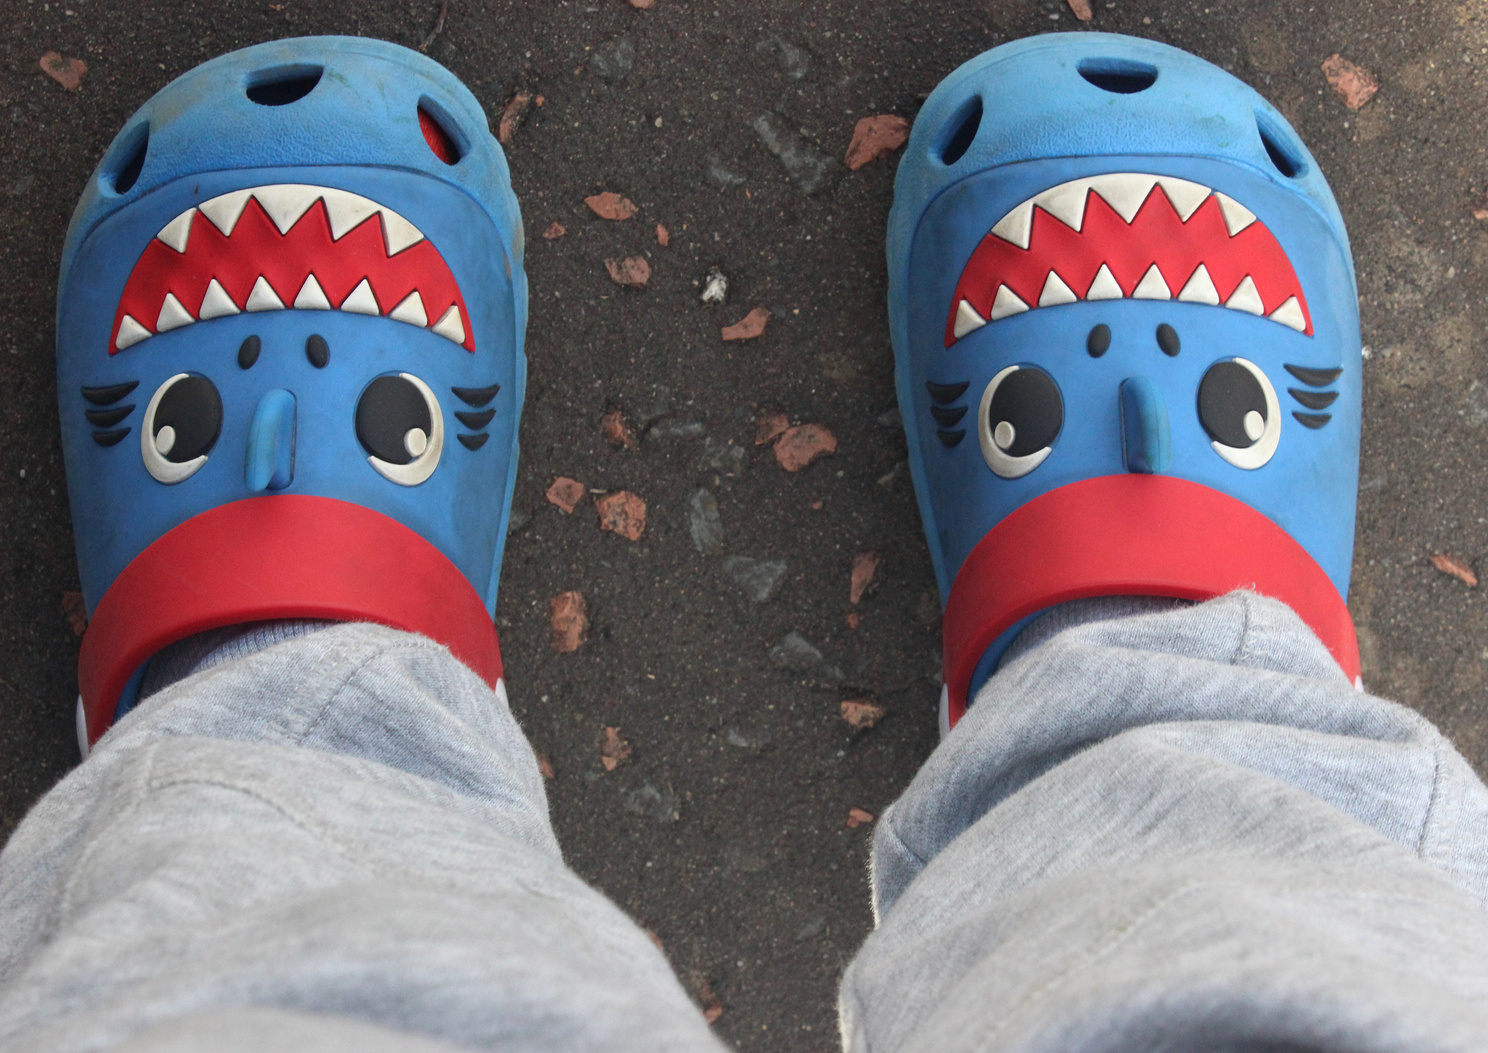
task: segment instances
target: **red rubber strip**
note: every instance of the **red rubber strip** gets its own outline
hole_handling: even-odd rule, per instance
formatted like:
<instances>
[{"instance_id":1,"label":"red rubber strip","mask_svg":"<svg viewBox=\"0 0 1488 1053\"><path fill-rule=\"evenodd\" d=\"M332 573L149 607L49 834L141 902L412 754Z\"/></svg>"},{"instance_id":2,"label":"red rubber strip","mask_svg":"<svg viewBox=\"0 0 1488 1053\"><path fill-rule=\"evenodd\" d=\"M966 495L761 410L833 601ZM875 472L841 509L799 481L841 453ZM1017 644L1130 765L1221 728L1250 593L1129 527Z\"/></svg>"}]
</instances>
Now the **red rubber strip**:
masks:
<instances>
[{"instance_id":1,"label":"red rubber strip","mask_svg":"<svg viewBox=\"0 0 1488 1053\"><path fill-rule=\"evenodd\" d=\"M1357 637L1344 600L1322 568L1276 523L1241 501L1201 484L1168 476L1131 474L1096 477L1067 485L1037 497L1010 514L976 545L957 574L945 613L943 636L949 719L952 726L964 715L973 674L986 649L1003 633L1029 615L1070 600L1111 595L1145 595L1204 600L1245 588L1287 603L1320 638L1351 681L1358 681L1360 665Z\"/></svg>"},{"instance_id":2,"label":"red rubber strip","mask_svg":"<svg viewBox=\"0 0 1488 1053\"><path fill-rule=\"evenodd\" d=\"M276 495L238 501L201 513L162 536L137 556L112 583L93 613L79 656L79 681L91 746L110 725L121 693L133 671L165 646L194 634L222 626L269 619L304 618L373 622L424 635L449 648L454 656L493 687L503 674L495 626L479 594L449 559L417 533L386 515L343 500L302 495Z\"/></svg>"}]
</instances>

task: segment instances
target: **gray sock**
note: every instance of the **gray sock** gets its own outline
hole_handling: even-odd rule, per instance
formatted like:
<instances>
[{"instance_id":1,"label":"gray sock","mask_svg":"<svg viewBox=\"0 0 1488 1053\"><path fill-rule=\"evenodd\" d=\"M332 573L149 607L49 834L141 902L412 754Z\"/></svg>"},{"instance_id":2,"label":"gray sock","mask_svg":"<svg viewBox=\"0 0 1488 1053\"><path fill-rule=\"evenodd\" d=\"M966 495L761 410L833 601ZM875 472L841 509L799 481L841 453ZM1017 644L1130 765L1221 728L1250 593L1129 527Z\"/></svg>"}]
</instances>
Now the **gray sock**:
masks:
<instances>
[{"instance_id":1,"label":"gray sock","mask_svg":"<svg viewBox=\"0 0 1488 1053\"><path fill-rule=\"evenodd\" d=\"M1006 650L998 663L1000 667L1015 660L1063 631L1089 622L1109 620L1131 616L1168 611L1179 607L1191 605L1192 601L1164 597L1132 596L1122 595L1072 601L1061 604L1040 616L1023 630Z\"/></svg>"},{"instance_id":2,"label":"gray sock","mask_svg":"<svg viewBox=\"0 0 1488 1053\"><path fill-rule=\"evenodd\" d=\"M140 701L193 674L239 658L246 657L260 650L337 623L332 621L313 619L287 619L246 623L210 630L187 638L168 646L151 658L142 681L138 697Z\"/></svg>"}]
</instances>

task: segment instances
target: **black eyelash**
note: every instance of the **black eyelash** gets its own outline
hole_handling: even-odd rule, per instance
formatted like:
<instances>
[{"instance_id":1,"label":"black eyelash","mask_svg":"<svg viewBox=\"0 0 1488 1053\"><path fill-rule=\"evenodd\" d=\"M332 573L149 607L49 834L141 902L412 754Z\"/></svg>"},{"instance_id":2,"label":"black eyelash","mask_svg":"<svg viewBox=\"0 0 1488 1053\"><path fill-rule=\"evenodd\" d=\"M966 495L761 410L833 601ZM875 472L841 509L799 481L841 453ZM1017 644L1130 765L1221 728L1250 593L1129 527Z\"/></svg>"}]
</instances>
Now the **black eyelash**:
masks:
<instances>
[{"instance_id":1,"label":"black eyelash","mask_svg":"<svg viewBox=\"0 0 1488 1053\"><path fill-rule=\"evenodd\" d=\"M1293 416L1307 428L1315 430L1321 428L1330 422L1332 418L1332 414L1311 414L1294 411Z\"/></svg>"},{"instance_id":2,"label":"black eyelash","mask_svg":"<svg viewBox=\"0 0 1488 1053\"><path fill-rule=\"evenodd\" d=\"M109 385L91 386L81 386L80 392L84 399L93 406L113 408L101 409L85 409L84 414L89 424L98 430L91 432L94 442L103 447L113 447L131 432L129 427L115 427L132 413L136 406L132 404L113 406L132 392L139 385L137 379Z\"/></svg>"},{"instance_id":3,"label":"black eyelash","mask_svg":"<svg viewBox=\"0 0 1488 1053\"><path fill-rule=\"evenodd\" d=\"M131 429L125 426L125 428L103 431L93 432L92 437L97 444L104 447L110 447L115 445L128 435Z\"/></svg>"},{"instance_id":4,"label":"black eyelash","mask_svg":"<svg viewBox=\"0 0 1488 1053\"><path fill-rule=\"evenodd\" d=\"M473 451L480 449L489 440L489 435L481 431L491 423L496 413L494 407L482 410L466 411L456 411L454 415L460 423L478 434L460 434L456 437L466 449ZM464 403L473 407L484 407L494 399L501 389L500 383L481 388L451 387L453 394Z\"/></svg>"},{"instance_id":5,"label":"black eyelash","mask_svg":"<svg viewBox=\"0 0 1488 1053\"><path fill-rule=\"evenodd\" d=\"M85 400L96 406L107 406L119 401L135 389L140 383L136 380L110 385L92 387L84 385L80 390Z\"/></svg>"},{"instance_id":6,"label":"black eyelash","mask_svg":"<svg viewBox=\"0 0 1488 1053\"><path fill-rule=\"evenodd\" d=\"M90 410L85 410L85 418L96 427L105 429L114 427L127 417L136 408L134 403L108 409Z\"/></svg>"},{"instance_id":7,"label":"black eyelash","mask_svg":"<svg viewBox=\"0 0 1488 1053\"><path fill-rule=\"evenodd\" d=\"M481 411L456 411L454 415L460 422L473 431L478 431L486 427L491 421L495 414L495 409L488 409Z\"/></svg>"},{"instance_id":8,"label":"black eyelash","mask_svg":"<svg viewBox=\"0 0 1488 1053\"><path fill-rule=\"evenodd\" d=\"M456 397L466 404L476 408L485 407L499 392L502 386L498 383L482 388L452 387L451 390Z\"/></svg>"},{"instance_id":9,"label":"black eyelash","mask_svg":"<svg viewBox=\"0 0 1488 1053\"><path fill-rule=\"evenodd\" d=\"M1342 368L1321 369L1285 364L1286 371L1303 383L1312 387L1324 387L1334 382L1343 372Z\"/></svg>"},{"instance_id":10,"label":"black eyelash","mask_svg":"<svg viewBox=\"0 0 1488 1053\"><path fill-rule=\"evenodd\" d=\"M944 446L948 448L953 448L959 444L964 438L966 433L966 429L959 429L952 431L947 431L941 430L936 433Z\"/></svg>"},{"instance_id":11,"label":"black eyelash","mask_svg":"<svg viewBox=\"0 0 1488 1053\"><path fill-rule=\"evenodd\" d=\"M948 408L940 406L931 406L932 415L939 425L948 429L958 423L968 410L965 406Z\"/></svg>"},{"instance_id":12,"label":"black eyelash","mask_svg":"<svg viewBox=\"0 0 1488 1053\"><path fill-rule=\"evenodd\" d=\"M1338 397L1338 392L1313 392L1295 388L1289 388L1288 392L1300 403L1305 407L1312 410L1322 410L1328 408Z\"/></svg>"},{"instance_id":13,"label":"black eyelash","mask_svg":"<svg viewBox=\"0 0 1488 1053\"><path fill-rule=\"evenodd\" d=\"M926 388L933 402L944 404L953 402L962 396L970 385L969 381L956 382L944 384L926 380Z\"/></svg>"}]
</instances>

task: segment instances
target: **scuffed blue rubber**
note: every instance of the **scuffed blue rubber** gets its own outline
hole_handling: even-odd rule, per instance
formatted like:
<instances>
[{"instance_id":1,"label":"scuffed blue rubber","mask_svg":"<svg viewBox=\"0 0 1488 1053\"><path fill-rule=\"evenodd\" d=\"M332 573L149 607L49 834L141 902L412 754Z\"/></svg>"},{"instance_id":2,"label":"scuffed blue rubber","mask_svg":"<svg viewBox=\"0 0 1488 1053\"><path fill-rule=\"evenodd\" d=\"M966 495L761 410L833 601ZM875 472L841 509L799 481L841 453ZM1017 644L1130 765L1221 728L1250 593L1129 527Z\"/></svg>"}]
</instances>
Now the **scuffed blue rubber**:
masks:
<instances>
[{"instance_id":1,"label":"scuffed blue rubber","mask_svg":"<svg viewBox=\"0 0 1488 1053\"><path fill-rule=\"evenodd\" d=\"M357 37L316 37L266 43L222 56L191 70L157 93L126 123L86 186L69 228L62 262L57 314L59 407L82 589L90 611L122 569L151 542L197 513L254 495L245 476L245 452L254 411L267 391L283 389L294 394L293 479L282 492L339 498L385 513L439 547L493 610L518 456L517 432L527 375L523 347L527 310L522 224L504 157L474 96L444 67L406 48ZM276 183L312 184L353 192L395 210L419 229L445 259L466 300L475 352L415 325L337 310L275 310L200 321L108 355L113 317L130 270L158 231L183 210L231 190ZM418 486L398 486L375 472L357 439L353 417L359 394L375 376L404 371L419 375L438 396L448 439L434 474ZM143 467L138 439L144 404L162 380L180 372L205 374L217 385L223 404L222 432L204 467L179 485L161 485ZM108 447L93 441L80 389L137 381L128 437ZM485 443L474 451L457 442L455 412L469 409L450 392L499 384ZM323 71L311 92L286 106L251 102L246 88L267 77L312 67ZM419 127L419 107L435 115L463 154L455 165L436 157ZM262 339L262 356L252 369L239 368L234 355L250 334ZM323 369L306 360L306 339L313 333L327 340L331 359ZM145 156L136 181L120 192L121 169L146 138ZM281 455L258 470L283 479Z\"/></svg>"},{"instance_id":2,"label":"scuffed blue rubber","mask_svg":"<svg viewBox=\"0 0 1488 1053\"><path fill-rule=\"evenodd\" d=\"M1346 597L1351 567L1357 487L1362 376L1355 278L1342 217L1315 162L1282 116L1255 91L1213 65L1167 45L1114 35L1075 33L1031 38L991 50L958 68L935 89L919 113L899 167L888 232L889 304L898 393L915 487L943 600L968 552L1005 516L1034 497L1080 479L1125 472L1118 391L1123 380L1140 375L1165 403L1170 424L1168 473L1223 491L1265 513L1302 545ZM1120 299L1047 306L991 322L945 347L945 330L960 273L991 227L1015 205L1068 180L1122 171L1190 179L1243 202L1276 236L1296 270L1310 307L1316 334L1310 337L1265 318L1198 303ZM1002 479L990 470L976 441L976 421L968 415L965 440L949 448L940 441L925 383L970 384L960 403L975 413L981 391L998 371L1011 364L1038 365L1053 375L1065 403L1064 425L1045 462L1022 478ZM1243 356L1259 365L1281 398L1282 431L1276 455L1259 470L1238 469L1217 455L1197 417L1197 387L1207 368L1221 360ZM1286 372L1286 365L1343 370L1327 390L1338 393L1326 426L1312 430L1296 419L1288 388L1307 388ZM1104 90L1080 75L1079 64L1156 70L1152 86L1128 95ZM979 97L981 122L965 154L946 164L941 153ZM1159 352L1153 337L1158 324L1170 324L1182 337L1182 352L1172 358ZM1087 353L1086 337L1097 323L1111 327L1110 349L1098 358ZM1292 177L1280 171L1261 136L1261 127L1296 168ZM994 644L977 675L982 681L1017 628Z\"/></svg>"}]
</instances>

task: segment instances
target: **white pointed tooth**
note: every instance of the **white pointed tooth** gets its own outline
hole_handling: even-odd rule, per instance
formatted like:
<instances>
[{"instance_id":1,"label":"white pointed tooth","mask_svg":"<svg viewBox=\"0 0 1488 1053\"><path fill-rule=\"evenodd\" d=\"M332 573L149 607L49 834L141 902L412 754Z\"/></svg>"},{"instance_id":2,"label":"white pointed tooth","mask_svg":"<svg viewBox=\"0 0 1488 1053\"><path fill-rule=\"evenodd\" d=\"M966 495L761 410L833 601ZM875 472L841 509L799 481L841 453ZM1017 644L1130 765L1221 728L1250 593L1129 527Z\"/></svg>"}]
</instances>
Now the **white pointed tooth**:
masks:
<instances>
[{"instance_id":1,"label":"white pointed tooth","mask_svg":"<svg viewBox=\"0 0 1488 1053\"><path fill-rule=\"evenodd\" d=\"M1025 250L1029 247L1031 236L1031 227L1034 203L1030 199L1006 214L992 229L991 233Z\"/></svg>"},{"instance_id":2,"label":"white pointed tooth","mask_svg":"<svg viewBox=\"0 0 1488 1053\"><path fill-rule=\"evenodd\" d=\"M1159 177L1157 181L1180 217L1185 223L1210 195L1212 190L1204 185L1173 177Z\"/></svg>"},{"instance_id":3,"label":"white pointed tooth","mask_svg":"<svg viewBox=\"0 0 1488 1053\"><path fill-rule=\"evenodd\" d=\"M340 305L340 310L349 312L376 316L382 313L368 280L364 278L352 291Z\"/></svg>"},{"instance_id":4,"label":"white pointed tooth","mask_svg":"<svg viewBox=\"0 0 1488 1053\"><path fill-rule=\"evenodd\" d=\"M333 240L337 240L379 211L379 206L374 202L364 197L347 191L330 188L321 188L320 193L325 204Z\"/></svg>"},{"instance_id":5,"label":"white pointed tooth","mask_svg":"<svg viewBox=\"0 0 1488 1053\"><path fill-rule=\"evenodd\" d=\"M1043 192L1033 199L1033 203L1045 211L1076 231L1080 231L1083 223L1089 190L1089 180L1081 179L1064 183Z\"/></svg>"},{"instance_id":6,"label":"white pointed tooth","mask_svg":"<svg viewBox=\"0 0 1488 1053\"><path fill-rule=\"evenodd\" d=\"M330 310L332 305L313 273L308 275L301 287L292 305L297 309Z\"/></svg>"},{"instance_id":7,"label":"white pointed tooth","mask_svg":"<svg viewBox=\"0 0 1488 1053\"><path fill-rule=\"evenodd\" d=\"M400 215L390 209L384 207L380 209L383 223L383 229L388 253L390 257L423 240L424 236L419 230Z\"/></svg>"},{"instance_id":8,"label":"white pointed tooth","mask_svg":"<svg viewBox=\"0 0 1488 1053\"><path fill-rule=\"evenodd\" d=\"M1220 302L1219 294L1205 265L1200 263L1177 297L1181 301L1202 303L1217 306Z\"/></svg>"},{"instance_id":9,"label":"white pointed tooth","mask_svg":"<svg viewBox=\"0 0 1488 1053\"><path fill-rule=\"evenodd\" d=\"M1124 297L1124 292L1107 265L1102 264L1085 295L1086 301L1120 299Z\"/></svg>"},{"instance_id":10,"label":"white pointed tooth","mask_svg":"<svg viewBox=\"0 0 1488 1053\"><path fill-rule=\"evenodd\" d=\"M217 196L200 205L198 210L205 216L226 236L230 236L241 216L245 207L253 192L251 188Z\"/></svg>"},{"instance_id":11,"label":"white pointed tooth","mask_svg":"<svg viewBox=\"0 0 1488 1053\"><path fill-rule=\"evenodd\" d=\"M236 303L231 299L217 280L214 278L210 280L199 310L199 319L206 320L238 314L240 310Z\"/></svg>"},{"instance_id":12,"label":"white pointed tooth","mask_svg":"<svg viewBox=\"0 0 1488 1053\"><path fill-rule=\"evenodd\" d=\"M273 184L254 189L253 195L274 223L281 235L286 234L323 193L322 188L301 184Z\"/></svg>"},{"instance_id":13,"label":"white pointed tooth","mask_svg":"<svg viewBox=\"0 0 1488 1053\"><path fill-rule=\"evenodd\" d=\"M986 324L987 320L978 314L968 301L964 299L959 302L953 327L954 338L959 339Z\"/></svg>"},{"instance_id":14,"label":"white pointed tooth","mask_svg":"<svg viewBox=\"0 0 1488 1053\"><path fill-rule=\"evenodd\" d=\"M414 290L387 313L389 318L421 327L425 327L428 321L427 314L419 292Z\"/></svg>"},{"instance_id":15,"label":"white pointed tooth","mask_svg":"<svg viewBox=\"0 0 1488 1053\"><path fill-rule=\"evenodd\" d=\"M1009 316L1027 311L1029 308L1027 304L1005 285L1001 285L998 290L990 314L991 320L999 320Z\"/></svg>"},{"instance_id":16,"label":"white pointed tooth","mask_svg":"<svg viewBox=\"0 0 1488 1053\"><path fill-rule=\"evenodd\" d=\"M167 293L162 303L155 327L157 333L164 332L194 323L196 319L190 314L173 293Z\"/></svg>"},{"instance_id":17,"label":"white pointed tooth","mask_svg":"<svg viewBox=\"0 0 1488 1053\"><path fill-rule=\"evenodd\" d=\"M1155 176L1138 173L1114 173L1090 179L1091 188L1129 224L1133 221L1157 181Z\"/></svg>"},{"instance_id":18,"label":"white pointed tooth","mask_svg":"<svg viewBox=\"0 0 1488 1053\"><path fill-rule=\"evenodd\" d=\"M1051 270L1047 277L1038 301L1038 307L1045 307L1077 302L1079 298L1060 277L1055 271Z\"/></svg>"},{"instance_id":19,"label":"white pointed tooth","mask_svg":"<svg viewBox=\"0 0 1488 1053\"><path fill-rule=\"evenodd\" d=\"M117 349L122 350L154 335L147 329L129 315L125 314L122 319L115 343Z\"/></svg>"},{"instance_id":20,"label":"white pointed tooth","mask_svg":"<svg viewBox=\"0 0 1488 1053\"><path fill-rule=\"evenodd\" d=\"M1247 312L1258 316L1264 314L1264 305L1253 280L1248 274L1240 283L1225 303L1225 307Z\"/></svg>"},{"instance_id":21,"label":"white pointed tooth","mask_svg":"<svg viewBox=\"0 0 1488 1053\"><path fill-rule=\"evenodd\" d=\"M258 312L272 310L283 309L285 305L281 299L264 277L260 275L257 279L247 299L245 306L248 312Z\"/></svg>"},{"instance_id":22,"label":"white pointed tooth","mask_svg":"<svg viewBox=\"0 0 1488 1053\"><path fill-rule=\"evenodd\" d=\"M466 334L461 318L458 304L450 306L437 322L431 328L433 332L461 345L465 342Z\"/></svg>"},{"instance_id":23,"label":"white pointed tooth","mask_svg":"<svg viewBox=\"0 0 1488 1053\"><path fill-rule=\"evenodd\" d=\"M1136 299L1161 300L1168 300L1172 298L1171 290L1164 279L1158 266L1154 263L1145 274L1134 290L1132 296Z\"/></svg>"},{"instance_id":24,"label":"white pointed tooth","mask_svg":"<svg viewBox=\"0 0 1488 1053\"><path fill-rule=\"evenodd\" d=\"M1256 221L1256 216L1250 211L1230 197L1221 193L1214 194L1219 203L1229 235L1233 237Z\"/></svg>"},{"instance_id":25,"label":"white pointed tooth","mask_svg":"<svg viewBox=\"0 0 1488 1053\"><path fill-rule=\"evenodd\" d=\"M183 212L169 223L157 234L157 238L179 253L185 253L190 231L197 209L193 207Z\"/></svg>"},{"instance_id":26,"label":"white pointed tooth","mask_svg":"<svg viewBox=\"0 0 1488 1053\"><path fill-rule=\"evenodd\" d=\"M1271 320L1278 322L1300 332L1305 332L1307 325L1306 319L1297 297L1292 296L1268 316Z\"/></svg>"}]
</instances>

